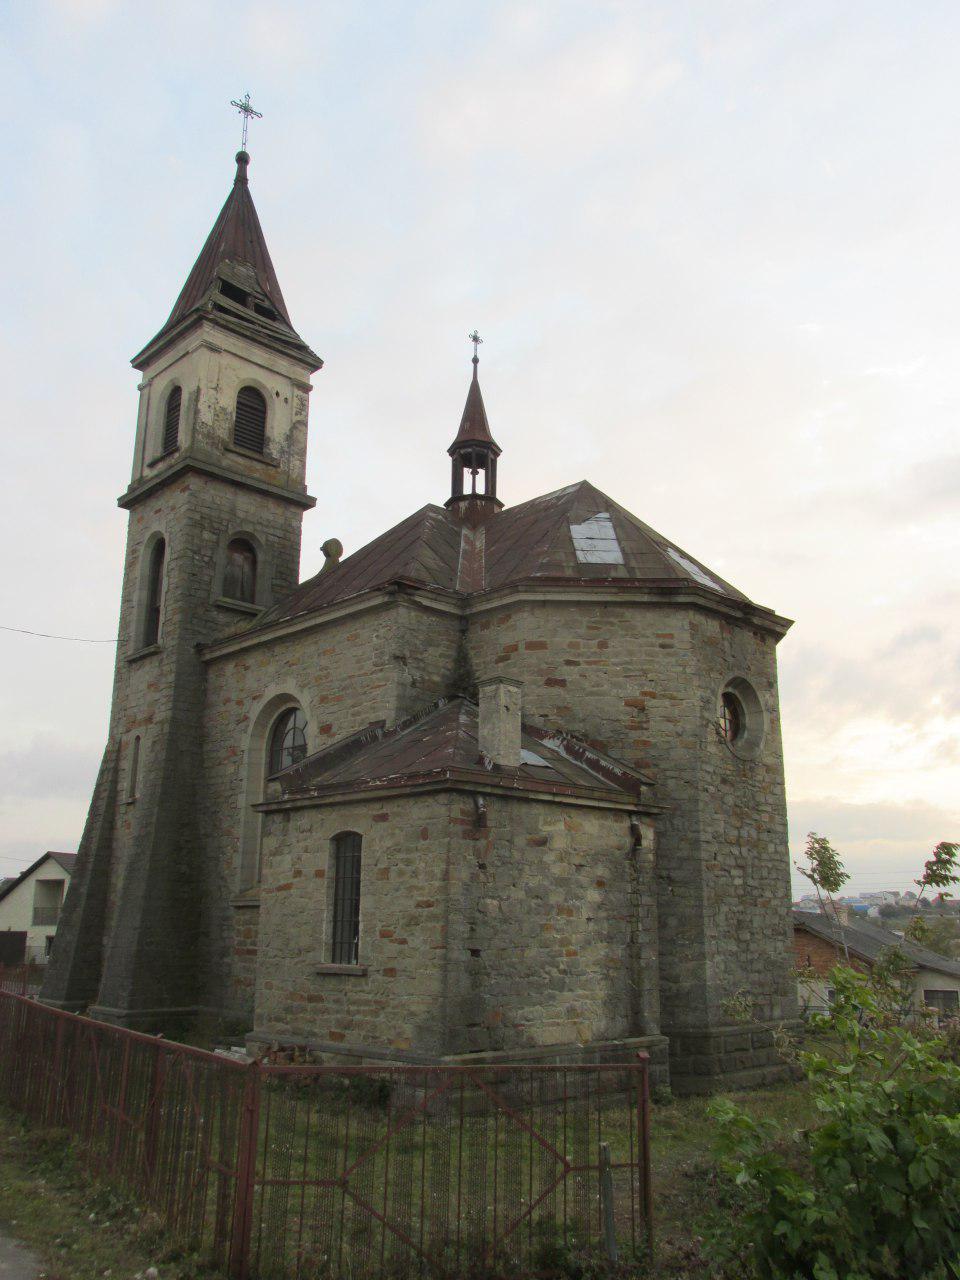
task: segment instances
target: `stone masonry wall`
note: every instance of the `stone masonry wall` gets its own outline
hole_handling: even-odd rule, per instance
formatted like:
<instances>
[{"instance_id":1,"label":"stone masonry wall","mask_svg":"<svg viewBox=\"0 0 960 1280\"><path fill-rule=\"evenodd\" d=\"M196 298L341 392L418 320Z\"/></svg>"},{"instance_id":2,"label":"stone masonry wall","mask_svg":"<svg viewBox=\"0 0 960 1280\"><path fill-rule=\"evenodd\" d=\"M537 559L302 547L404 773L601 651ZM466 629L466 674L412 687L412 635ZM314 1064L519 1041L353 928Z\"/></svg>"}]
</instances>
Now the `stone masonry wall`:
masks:
<instances>
[{"instance_id":1,"label":"stone masonry wall","mask_svg":"<svg viewBox=\"0 0 960 1280\"><path fill-rule=\"evenodd\" d=\"M729 623L690 605L569 600L521 602L470 617L469 646L478 679L499 674L523 680L524 712L544 724L578 734L651 774L657 784L652 798L666 810L658 819L658 856L661 1004L665 1032L716 1022L723 999L746 987L761 1008L790 1008L783 980L789 906L783 784L776 699L774 639L737 622ZM718 703L724 680L736 673L755 684L770 723L757 762L727 763L717 738ZM731 936L720 942L719 929Z\"/></svg>"},{"instance_id":2,"label":"stone masonry wall","mask_svg":"<svg viewBox=\"0 0 960 1280\"><path fill-rule=\"evenodd\" d=\"M210 926L211 1000L240 1018L252 1015L258 927L256 899L243 894L241 846L248 831L249 806L263 799L262 775L251 777L250 764L254 743L270 730L260 719L274 720L284 697L296 699L306 715L308 752L314 752L380 719L392 726L398 718L424 708L448 690L456 649L459 622L455 617L424 612L395 595L389 602L362 614L335 619L318 628L265 643L256 648L215 658L208 663L204 724L204 778L203 821L211 879L209 895L213 913Z\"/></svg>"},{"instance_id":3,"label":"stone masonry wall","mask_svg":"<svg viewBox=\"0 0 960 1280\"><path fill-rule=\"evenodd\" d=\"M643 988L643 967L656 964L655 894L650 875L652 840L649 825L639 861L634 857L627 814L518 799L487 798L487 827L480 827L471 796L446 793L274 812L267 818L255 1035L258 1040L302 1040L338 1053L404 1052L431 1057L481 1051L558 1047L656 1033L656 1008ZM359 967L355 972L330 972L330 841L341 830L355 830L363 836Z\"/></svg>"},{"instance_id":4,"label":"stone masonry wall","mask_svg":"<svg viewBox=\"0 0 960 1280\"><path fill-rule=\"evenodd\" d=\"M259 960L256 999L255 1035L259 1040L287 1042L304 1040L339 1051L361 1053L365 1048L436 1055L443 1051L445 1034L448 896L449 800L443 795L390 799L269 814L265 824ZM332 909L331 840L338 832L350 830L362 835L359 966L347 973L322 971L330 961Z\"/></svg>"},{"instance_id":5,"label":"stone masonry wall","mask_svg":"<svg viewBox=\"0 0 960 1280\"><path fill-rule=\"evenodd\" d=\"M449 955L452 964L449 1053L521 1050L611 1040L658 1033L656 906L652 825L645 824L643 847L634 851L628 813L493 796L487 798L487 826L479 826L470 796L453 800L450 817L452 884Z\"/></svg>"}]
</instances>

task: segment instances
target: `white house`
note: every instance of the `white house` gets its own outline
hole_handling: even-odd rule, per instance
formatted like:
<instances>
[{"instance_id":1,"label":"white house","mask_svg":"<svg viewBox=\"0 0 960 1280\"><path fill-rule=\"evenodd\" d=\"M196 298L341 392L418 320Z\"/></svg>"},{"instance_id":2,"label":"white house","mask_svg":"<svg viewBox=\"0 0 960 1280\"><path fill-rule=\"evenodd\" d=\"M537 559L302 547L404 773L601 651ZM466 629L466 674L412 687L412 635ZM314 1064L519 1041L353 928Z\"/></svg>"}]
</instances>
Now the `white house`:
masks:
<instances>
[{"instance_id":1,"label":"white house","mask_svg":"<svg viewBox=\"0 0 960 1280\"><path fill-rule=\"evenodd\" d=\"M44 963L49 955L59 919L62 905L73 871L76 854L48 851L17 877L4 882L0 888L0 962L7 964L23 962Z\"/></svg>"}]
</instances>

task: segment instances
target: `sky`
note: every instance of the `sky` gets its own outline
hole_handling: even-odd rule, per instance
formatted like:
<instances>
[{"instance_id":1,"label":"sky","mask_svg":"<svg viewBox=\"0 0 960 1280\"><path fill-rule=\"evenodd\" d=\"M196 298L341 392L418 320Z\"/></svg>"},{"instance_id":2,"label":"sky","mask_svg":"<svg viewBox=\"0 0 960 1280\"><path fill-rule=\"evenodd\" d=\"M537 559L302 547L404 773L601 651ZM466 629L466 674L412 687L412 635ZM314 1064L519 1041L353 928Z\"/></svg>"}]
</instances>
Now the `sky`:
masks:
<instances>
[{"instance_id":1,"label":"sky","mask_svg":"<svg viewBox=\"0 0 960 1280\"><path fill-rule=\"evenodd\" d=\"M138 389L129 359L162 325L231 184L241 122L228 103L248 91L264 117L251 125L251 188L295 327L326 360L311 399L308 487L319 501L305 521L302 576L320 568L322 541L339 536L348 554L419 506L447 496L449 443L460 419L472 352L466 334L479 326L485 406L503 452L498 483L507 504L586 478L750 596L796 622L778 648L791 844L797 856L810 829L828 836L844 855L854 889L907 888L937 840L960 838L960 484L957 248L960 6L923 0L704 0L422 2L7 0L0 4L0 73L5 99L0 202L7 304L0 310L5 464L0 470L0 625L99 642L60 641L0 630L0 875L16 873L46 849L75 850L106 735L126 520L114 503L129 481Z\"/></svg>"}]
</instances>

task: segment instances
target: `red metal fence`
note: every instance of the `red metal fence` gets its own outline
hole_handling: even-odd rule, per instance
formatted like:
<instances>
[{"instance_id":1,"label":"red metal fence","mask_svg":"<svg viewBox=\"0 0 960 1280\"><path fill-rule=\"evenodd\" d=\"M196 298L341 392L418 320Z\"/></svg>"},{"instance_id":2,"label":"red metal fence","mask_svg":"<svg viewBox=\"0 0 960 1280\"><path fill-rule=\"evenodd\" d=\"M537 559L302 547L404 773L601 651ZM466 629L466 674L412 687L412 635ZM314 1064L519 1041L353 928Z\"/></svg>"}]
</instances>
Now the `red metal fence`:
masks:
<instances>
[{"instance_id":1,"label":"red metal fence","mask_svg":"<svg viewBox=\"0 0 960 1280\"><path fill-rule=\"evenodd\" d=\"M162 1215L173 1235L237 1278L456 1274L468 1264L499 1258L526 1264L562 1247L590 1251L615 1238L622 1257L644 1250L650 1224L649 1111L646 1061L608 1066L408 1067L291 1067L246 1063L53 1010L24 997L0 992L0 1099L37 1123L65 1128L75 1135L101 1176L117 1179Z\"/></svg>"}]
</instances>

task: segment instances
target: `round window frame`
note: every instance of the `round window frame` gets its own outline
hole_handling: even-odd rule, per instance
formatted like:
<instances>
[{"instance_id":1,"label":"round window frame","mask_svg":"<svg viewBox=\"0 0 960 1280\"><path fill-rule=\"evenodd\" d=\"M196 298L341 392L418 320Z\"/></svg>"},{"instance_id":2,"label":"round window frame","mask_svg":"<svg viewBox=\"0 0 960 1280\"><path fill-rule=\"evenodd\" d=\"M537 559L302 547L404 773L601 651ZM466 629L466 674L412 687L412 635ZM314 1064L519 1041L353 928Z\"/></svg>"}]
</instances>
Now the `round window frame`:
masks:
<instances>
[{"instance_id":1,"label":"round window frame","mask_svg":"<svg viewBox=\"0 0 960 1280\"><path fill-rule=\"evenodd\" d=\"M761 699L753 685L742 676L737 675L729 678L724 682L717 695L717 723L721 726L720 737L728 750L739 759L754 760L758 758L762 750L766 734L766 717ZM740 710L741 731L735 739L731 740L722 732L723 716L723 697L728 693L737 700Z\"/></svg>"}]
</instances>

